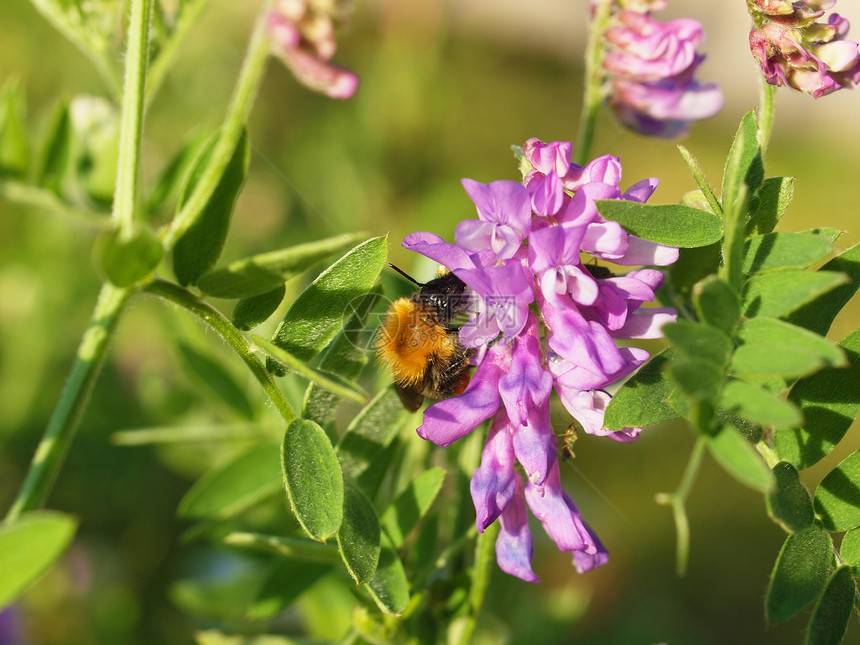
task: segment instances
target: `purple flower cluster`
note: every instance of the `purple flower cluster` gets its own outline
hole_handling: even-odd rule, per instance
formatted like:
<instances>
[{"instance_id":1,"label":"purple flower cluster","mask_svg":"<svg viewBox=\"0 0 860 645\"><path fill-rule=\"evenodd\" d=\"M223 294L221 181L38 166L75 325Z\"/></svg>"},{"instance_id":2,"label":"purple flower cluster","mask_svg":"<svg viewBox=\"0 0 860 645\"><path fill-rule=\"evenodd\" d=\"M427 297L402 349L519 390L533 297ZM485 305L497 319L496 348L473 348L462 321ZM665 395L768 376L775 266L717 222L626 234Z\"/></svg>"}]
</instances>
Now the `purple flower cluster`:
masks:
<instances>
[{"instance_id":1,"label":"purple flower cluster","mask_svg":"<svg viewBox=\"0 0 860 645\"><path fill-rule=\"evenodd\" d=\"M687 19L675 20L663 23L651 17L648 12L665 7L665 1L653 2L624 3L623 10L614 4L610 25L605 34L609 47L602 64L610 79L610 104L619 120L631 129L646 135L670 138L685 134L693 121L711 117L721 109L723 102L721 90L713 83L701 84L694 79L694 73L705 57L695 51L704 38L703 28L698 21Z\"/></svg>"},{"instance_id":2,"label":"purple flower cluster","mask_svg":"<svg viewBox=\"0 0 860 645\"><path fill-rule=\"evenodd\" d=\"M750 49L760 65L768 83L777 86L789 86L818 98L842 88L854 88L860 81L860 57L858 53L858 43L844 39L849 29L849 21L834 12L825 23L818 20L835 5L836 0L753 0L749 7L756 26L749 34Z\"/></svg>"},{"instance_id":3,"label":"purple flower cluster","mask_svg":"<svg viewBox=\"0 0 860 645\"><path fill-rule=\"evenodd\" d=\"M352 72L334 64L330 61L337 48L334 32L336 20L340 19L338 5L343 3L315 0L277 0L266 16L266 26L273 53L283 61L301 83L311 89L336 99L350 99L359 87L359 77Z\"/></svg>"},{"instance_id":4,"label":"purple flower cluster","mask_svg":"<svg viewBox=\"0 0 860 645\"><path fill-rule=\"evenodd\" d=\"M571 163L571 142L545 144L533 138L523 146L524 182L498 181L486 185L465 178L462 185L477 207L478 218L461 222L456 228L455 245L427 232L411 233L402 245L448 267L478 298L473 318L460 330L460 342L475 349L476 370L464 394L432 404L425 412L419 435L444 447L465 436L487 419L493 418L480 465L470 483L480 532L499 518L501 530L495 547L501 569L526 581L538 581L531 567L533 540L527 523L526 504L561 550L570 551L579 572L604 564L608 554L561 487L556 438L550 423L550 396L552 389L585 432L627 442L637 439L640 427L611 432L603 428L604 411L610 398L603 388L633 371L649 357L645 350L617 347L614 338L659 338L661 325L675 319L675 311L667 308L641 308L642 303L653 301L664 275L657 269L637 269L624 275L596 278L594 265L582 263L581 252L622 266L667 265L677 260L679 250L631 236L616 223L604 220L597 211L595 199L647 200L658 185L656 179L643 180L622 193L620 160L607 154L582 167Z\"/></svg>"}]
</instances>

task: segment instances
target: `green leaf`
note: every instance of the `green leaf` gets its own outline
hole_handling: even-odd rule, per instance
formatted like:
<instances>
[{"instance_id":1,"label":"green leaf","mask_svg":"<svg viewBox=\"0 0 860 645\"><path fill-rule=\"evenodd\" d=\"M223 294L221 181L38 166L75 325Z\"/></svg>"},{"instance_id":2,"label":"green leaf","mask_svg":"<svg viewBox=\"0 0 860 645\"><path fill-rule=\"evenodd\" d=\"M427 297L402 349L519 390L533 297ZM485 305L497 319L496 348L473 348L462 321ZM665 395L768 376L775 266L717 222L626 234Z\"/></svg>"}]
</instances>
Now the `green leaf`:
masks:
<instances>
[{"instance_id":1,"label":"green leaf","mask_svg":"<svg viewBox=\"0 0 860 645\"><path fill-rule=\"evenodd\" d=\"M814 501L814 508L826 529L834 531L842 531L860 526L860 450L857 450L843 460L840 464L824 477L815 492Z\"/></svg>"},{"instance_id":2,"label":"green leaf","mask_svg":"<svg viewBox=\"0 0 860 645\"><path fill-rule=\"evenodd\" d=\"M839 645L844 638L853 607L856 589L852 574L851 567L844 566L837 569L831 577L818 600L813 611L806 638L806 645Z\"/></svg>"},{"instance_id":3,"label":"green leaf","mask_svg":"<svg viewBox=\"0 0 860 645\"><path fill-rule=\"evenodd\" d=\"M838 344L846 353L849 363L849 368L827 368L796 383L787 398L799 406L804 416L804 423L797 429L777 429L774 436L774 444L779 458L793 464L799 469L808 468L826 456L842 438L860 411L860 402L857 395L860 390L860 331L856 331Z\"/></svg>"},{"instance_id":4,"label":"green leaf","mask_svg":"<svg viewBox=\"0 0 860 645\"><path fill-rule=\"evenodd\" d=\"M782 526L785 531L792 533L805 529L813 523L814 515L812 503L809 493L800 481L797 470L789 463L782 461L774 466L772 471L776 482L776 491L766 496L767 509L770 517Z\"/></svg>"},{"instance_id":5,"label":"green leaf","mask_svg":"<svg viewBox=\"0 0 860 645\"><path fill-rule=\"evenodd\" d=\"M199 155L207 139L202 132L197 132L184 142L173 158L164 166L146 197L146 210L148 214L156 213L166 205L171 199L177 199L184 180L190 171L192 165Z\"/></svg>"},{"instance_id":6,"label":"green leaf","mask_svg":"<svg viewBox=\"0 0 860 645\"><path fill-rule=\"evenodd\" d=\"M376 285L367 295L359 299L357 303L350 303L349 309L353 312L336 337L322 353L318 367L322 373L339 374L343 379L356 380L368 361L370 348L375 330L368 332L365 328L366 318L381 297L382 285ZM343 401L341 397L311 382L304 397L301 417L316 421L321 425L328 424L343 408Z\"/></svg>"},{"instance_id":7,"label":"green leaf","mask_svg":"<svg viewBox=\"0 0 860 645\"><path fill-rule=\"evenodd\" d=\"M793 198L795 181L795 177L774 177L765 179L761 187L751 200L751 215L746 226L747 235L763 234L770 233L781 219Z\"/></svg>"},{"instance_id":8,"label":"green leaf","mask_svg":"<svg viewBox=\"0 0 860 645\"><path fill-rule=\"evenodd\" d=\"M383 484L389 472L404 456L404 442L396 435L392 440L375 455L368 465L354 481L368 496L374 499L378 499ZM406 428L411 432L421 421L407 424ZM386 489L386 499L379 501L383 505L394 492Z\"/></svg>"},{"instance_id":9,"label":"green leaf","mask_svg":"<svg viewBox=\"0 0 860 645\"><path fill-rule=\"evenodd\" d=\"M297 245L276 251L261 254L235 261L225 267L208 272L199 279L197 284L200 289L212 296L224 298L244 298L266 293L282 285L286 281L298 275L320 261L349 248L358 241L366 239L367 235L363 233L353 233Z\"/></svg>"},{"instance_id":10,"label":"green leaf","mask_svg":"<svg viewBox=\"0 0 860 645\"><path fill-rule=\"evenodd\" d=\"M761 186L764 178L764 170L757 139L758 129L754 111L750 110L743 116L725 164L722 182L721 203L724 210L727 205L735 202L742 182L746 184L751 195Z\"/></svg>"},{"instance_id":11,"label":"green leaf","mask_svg":"<svg viewBox=\"0 0 860 645\"><path fill-rule=\"evenodd\" d=\"M249 419L254 418L254 408L244 389L237 384L231 373L218 361L181 341L178 345L179 352L183 365L201 387L208 391L218 401L225 404L242 417Z\"/></svg>"},{"instance_id":12,"label":"green leaf","mask_svg":"<svg viewBox=\"0 0 860 645\"><path fill-rule=\"evenodd\" d=\"M337 445L337 454L344 473L349 479L356 479L365 471L377 454L387 446L397 434L405 421L412 414L403 405L393 387L388 387L378 393L352 421Z\"/></svg>"},{"instance_id":13,"label":"green leaf","mask_svg":"<svg viewBox=\"0 0 860 645\"><path fill-rule=\"evenodd\" d=\"M74 536L77 526L77 520L69 515L53 511L32 511L21 515L14 521L0 525L0 608L6 607L47 571L64 552Z\"/></svg>"},{"instance_id":14,"label":"green leaf","mask_svg":"<svg viewBox=\"0 0 860 645\"><path fill-rule=\"evenodd\" d=\"M792 404L766 390L740 380L734 380L727 384L723 393L722 406L728 410L748 420L761 425L792 426L798 425L803 420L800 411Z\"/></svg>"},{"instance_id":15,"label":"green leaf","mask_svg":"<svg viewBox=\"0 0 860 645\"><path fill-rule=\"evenodd\" d=\"M340 527L343 516L344 488L343 477L336 455L326 434L319 425L311 421L298 419L291 422L286 431L283 444L282 459L284 482L293 512L304 530L312 539L323 542L336 533Z\"/></svg>"},{"instance_id":16,"label":"green leaf","mask_svg":"<svg viewBox=\"0 0 860 645\"><path fill-rule=\"evenodd\" d=\"M59 194L70 163L72 139L70 118L68 105L66 101L60 100L53 109L36 162L35 180L37 184Z\"/></svg>"},{"instance_id":17,"label":"green leaf","mask_svg":"<svg viewBox=\"0 0 860 645\"><path fill-rule=\"evenodd\" d=\"M232 321L235 327L244 331L250 330L266 321L277 309L283 300L286 290L285 285L282 284L271 291L259 295L241 299L235 306L232 316Z\"/></svg>"},{"instance_id":18,"label":"green leaf","mask_svg":"<svg viewBox=\"0 0 860 645\"><path fill-rule=\"evenodd\" d=\"M668 375L679 391L684 392L689 396L702 401L716 401L725 379L722 369L710 362L702 360L680 358L671 362L668 367Z\"/></svg>"},{"instance_id":19,"label":"green leaf","mask_svg":"<svg viewBox=\"0 0 860 645\"><path fill-rule=\"evenodd\" d=\"M337 334L351 313L350 304L371 290L386 260L388 249L387 236L373 238L355 247L330 267L302 292L290 308L273 336L272 343L303 361L308 361L321 351Z\"/></svg>"},{"instance_id":20,"label":"green leaf","mask_svg":"<svg viewBox=\"0 0 860 645\"><path fill-rule=\"evenodd\" d=\"M136 223L131 233L128 237L115 229L104 230L96 239L94 253L98 265L105 276L111 283L119 287L128 287L140 281L153 272L163 258L164 252L161 241L152 229L144 224Z\"/></svg>"},{"instance_id":21,"label":"green leaf","mask_svg":"<svg viewBox=\"0 0 860 645\"><path fill-rule=\"evenodd\" d=\"M823 266L820 271L829 271L840 272L849 276L850 282L819 296L815 300L793 312L787 319L791 322L820 334L826 334L836 316L855 294L860 284L860 244L856 244L838 255Z\"/></svg>"},{"instance_id":22,"label":"green leaf","mask_svg":"<svg viewBox=\"0 0 860 645\"><path fill-rule=\"evenodd\" d=\"M832 557L832 547L829 535L817 523L807 528L788 536L778 556L770 579L766 597L766 614L768 622L776 622L788 619L802 610L816 598L824 587L828 579Z\"/></svg>"},{"instance_id":23,"label":"green leaf","mask_svg":"<svg viewBox=\"0 0 860 645\"><path fill-rule=\"evenodd\" d=\"M337 535L338 547L347 569L357 584L369 582L374 575L379 561L381 536L380 521L370 500L355 486L347 484L345 489L343 521Z\"/></svg>"},{"instance_id":24,"label":"green leaf","mask_svg":"<svg viewBox=\"0 0 860 645\"><path fill-rule=\"evenodd\" d=\"M746 321L741 326L739 337L742 343L736 350L732 358L731 372L740 377L766 378L775 376L789 378L795 378L811 374L826 366L842 366L846 364L845 354L838 346L822 337L807 330L773 318L754 318Z\"/></svg>"},{"instance_id":25,"label":"green leaf","mask_svg":"<svg viewBox=\"0 0 860 645\"><path fill-rule=\"evenodd\" d=\"M229 162L214 191L193 225L177 240L173 250L173 266L178 282L183 285L193 284L217 262L224 247L235 205L247 174L250 157L250 148L247 137L243 133ZM193 191L208 164L219 137L214 134L197 158L182 189L177 210L181 210Z\"/></svg>"},{"instance_id":26,"label":"green leaf","mask_svg":"<svg viewBox=\"0 0 860 645\"><path fill-rule=\"evenodd\" d=\"M677 418L679 414L665 403L675 388L664 373L664 368L672 355L667 349L654 356L629 379L621 387L613 396L605 412L604 427L609 430L618 431L625 427L642 427Z\"/></svg>"},{"instance_id":27,"label":"green leaf","mask_svg":"<svg viewBox=\"0 0 860 645\"><path fill-rule=\"evenodd\" d=\"M25 122L25 105L24 96L20 84L16 79L5 83L0 93L0 177L9 175L21 177L26 176L29 164L29 145Z\"/></svg>"},{"instance_id":28,"label":"green leaf","mask_svg":"<svg viewBox=\"0 0 860 645\"><path fill-rule=\"evenodd\" d=\"M816 229L811 231L801 232L783 232L758 235L747 240L744 253L743 272L748 273L764 273L776 270L791 269L804 269L828 256L834 250L829 238L837 229Z\"/></svg>"},{"instance_id":29,"label":"green leaf","mask_svg":"<svg viewBox=\"0 0 860 645\"><path fill-rule=\"evenodd\" d=\"M840 545L839 552L842 561L851 566L856 576L860 571L860 527L846 532Z\"/></svg>"},{"instance_id":30,"label":"green leaf","mask_svg":"<svg viewBox=\"0 0 860 645\"><path fill-rule=\"evenodd\" d=\"M733 337L737 326L740 321L740 297L730 284L717 276L713 275L706 278L695 285L693 289L693 304L699 320L725 332Z\"/></svg>"},{"instance_id":31,"label":"green leaf","mask_svg":"<svg viewBox=\"0 0 860 645\"><path fill-rule=\"evenodd\" d=\"M663 334L679 354L687 358L706 361L720 367L727 365L733 349L732 341L724 332L717 328L706 324L697 324L681 319L676 322L667 324L662 327Z\"/></svg>"},{"instance_id":32,"label":"green leaf","mask_svg":"<svg viewBox=\"0 0 860 645\"><path fill-rule=\"evenodd\" d=\"M703 247L719 241L722 237L722 221L711 213L679 204L669 204L655 205L623 200L597 200L598 212L606 219L617 222L629 233L641 238L662 244L681 247Z\"/></svg>"},{"instance_id":33,"label":"green leaf","mask_svg":"<svg viewBox=\"0 0 860 645\"><path fill-rule=\"evenodd\" d=\"M382 545L377 570L369 585L369 590L375 602L384 613L397 615L403 612L409 604L409 585L403 565L390 541L383 534Z\"/></svg>"},{"instance_id":34,"label":"green leaf","mask_svg":"<svg viewBox=\"0 0 860 645\"><path fill-rule=\"evenodd\" d=\"M719 464L733 477L745 485L762 492L767 492L775 489L775 483L773 475L761 457L747 440L732 426L724 426L714 435L708 437L708 444L712 455Z\"/></svg>"},{"instance_id":35,"label":"green leaf","mask_svg":"<svg viewBox=\"0 0 860 645\"><path fill-rule=\"evenodd\" d=\"M265 577L247 607L247 618L253 620L263 620L271 618L292 604L303 592L307 590L322 577L334 569L333 565L319 562L284 559L277 562L270 572Z\"/></svg>"},{"instance_id":36,"label":"green leaf","mask_svg":"<svg viewBox=\"0 0 860 645\"><path fill-rule=\"evenodd\" d=\"M441 489L446 473L441 468L435 467L422 473L410 482L383 514L381 520L384 529L395 548L401 547L407 536L427 512Z\"/></svg>"},{"instance_id":37,"label":"green leaf","mask_svg":"<svg viewBox=\"0 0 860 645\"><path fill-rule=\"evenodd\" d=\"M720 265L721 259L721 246L719 242L698 248L680 248L677 262L663 269L668 272L668 282L672 289L681 297L688 298L697 283L716 273Z\"/></svg>"},{"instance_id":38,"label":"green leaf","mask_svg":"<svg viewBox=\"0 0 860 645\"><path fill-rule=\"evenodd\" d=\"M716 197L712 188L706 180L697 162L690 152L683 145L677 145L678 148L693 177L700 189L703 200L705 200L711 210L716 216L720 217L722 213L721 207Z\"/></svg>"},{"instance_id":39,"label":"green leaf","mask_svg":"<svg viewBox=\"0 0 860 645\"><path fill-rule=\"evenodd\" d=\"M811 272L799 270L788 270L752 276L746 283L743 296L743 312L745 317L765 316L778 317L787 315L823 294L849 281L844 273L828 271Z\"/></svg>"},{"instance_id":40,"label":"green leaf","mask_svg":"<svg viewBox=\"0 0 860 645\"><path fill-rule=\"evenodd\" d=\"M183 518L205 518L209 517L226 518L238 512L258 499L263 499L277 490L278 486L279 458L277 446L272 444L259 444L229 461L211 470L201 477L183 497L179 504L178 513Z\"/></svg>"}]
</instances>

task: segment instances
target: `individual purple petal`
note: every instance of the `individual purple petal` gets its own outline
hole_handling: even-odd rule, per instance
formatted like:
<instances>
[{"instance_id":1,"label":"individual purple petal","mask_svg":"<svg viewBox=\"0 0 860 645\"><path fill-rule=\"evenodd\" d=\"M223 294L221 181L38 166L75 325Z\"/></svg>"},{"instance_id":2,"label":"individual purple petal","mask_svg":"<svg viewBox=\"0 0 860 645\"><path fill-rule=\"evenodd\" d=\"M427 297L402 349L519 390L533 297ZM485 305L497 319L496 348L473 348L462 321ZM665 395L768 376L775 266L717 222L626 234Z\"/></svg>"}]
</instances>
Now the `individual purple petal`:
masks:
<instances>
[{"instance_id":1,"label":"individual purple petal","mask_svg":"<svg viewBox=\"0 0 860 645\"><path fill-rule=\"evenodd\" d=\"M542 487L527 481L525 488L525 497L529 507L534 515L542 524L547 533L561 551L570 551L586 549L592 541L577 510L573 512L564 499L564 493L561 486L558 462L555 461Z\"/></svg>"},{"instance_id":2,"label":"individual purple petal","mask_svg":"<svg viewBox=\"0 0 860 645\"><path fill-rule=\"evenodd\" d=\"M611 399L609 394L601 390L596 390L569 392L562 390L560 397L565 408L581 425L585 432L597 436L605 436L610 433L603 429L604 416L606 407Z\"/></svg>"},{"instance_id":3,"label":"individual purple petal","mask_svg":"<svg viewBox=\"0 0 860 645\"><path fill-rule=\"evenodd\" d=\"M499 517L516 492L518 476L514 472L515 457L512 439L513 428L504 413L499 413L495 417L483 450L481 464L472 476L470 486L471 493L476 512L476 522L478 530L482 532Z\"/></svg>"},{"instance_id":4,"label":"individual purple petal","mask_svg":"<svg viewBox=\"0 0 860 645\"><path fill-rule=\"evenodd\" d=\"M523 185L517 182L506 180L502 180L484 184L464 178L461 182L465 190L476 206L479 218L484 221L510 225L523 231L527 231L531 215L530 202L528 192Z\"/></svg>"},{"instance_id":5,"label":"individual purple petal","mask_svg":"<svg viewBox=\"0 0 860 645\"><path fill-rule=\"evenodd\" d=\"M551 467L557 460L557 452L558 446L557 439L551 428L549 399L547 394L546 402L538 407L531 407L528 412L527 423L515 428L513 438L513 447L517 459L524 469L528 480L538 486L543 484ZM551 390L551 377L548 372L549 384Z\"/></svg>"},{"instance_id":6,"label":"individual purple petal","mask_svg":"<svg viewBox=\"0 0 860 645\"><path fill-rule=\"evenodd\" d=\"M446 446L463 437L495 413L501 402L498 390L499 380L510 364L510 347L496 345L489 350L483 362L478 367L463 394L436 402L425 410L423 424L417 429L418 435L441 446Z\"/></svg>"},{"instance_id":7,"label":"individual purple petal","mask_svg":"<svg viewBox=\"0 0 860 645\"><path fill-rule=\"evenodd\" d=\"M613 337L620 338L635 338L639 339L662 338L661 330L664 325L677 319L677 311L673 308L656 308L640 309L628 315L624 326L612 332Z\"/></svg>"},{"instance_id":8,"label":"individual purple petal","mask_svg":"<svg viewBox=\"0 0 860 645\"><path fill-rule=\"evenodd\" d=\"M609 438L620 443L631 443L636 441L642 429L641 427L626 427L619 431L613 432L607 435Z\"/></svg>"},{"instance_id":9,"label":"individual purple petal","mask_svg":"<svg viewBox=\"0 0 860 645\"><path fill-rule=\"evenodd\" d=\"M544 175L554 173L560 177L565 176L571 164L572 142L554 142L547 144L536 138L531 138L524 143L523 150L524 157L534 169Z\"/></svg>"},{"instance_id":10,"label":"individual purple petal","mask_svg":"<svg viewBox=\"0 0 860 645\"><path fill-rule=\"evenodd\" d=\"M540 307L545 321L552 332L547 344L559 355L577 365L581 365L593 373L605 375L615 373L623 367L624 361L617 347L604 327L595 321L586 321L571 301L567 307L558 308L545 299L541 299ZM561 297L562 303L565 297Z\"/></svg>"},{"instance_id":11,"label":"individual purple petal","mask_svg":"<svg viewBox=\"0 0 860 645\"><path fill-rule=\"evenodd\" d=\"M564 187L560 178L554 171L547 175L533 174L526 185L531 198L531 208L538 214L544 216L553 216L562 208L565 198Z\"/></svg>"},{"instance_id":12,"label":"individual purple petal","mask_svg":"<svg viewBox=\"0 0 860 645\"><path fill-rule=\"evenodd\" d=\"M495 545L498 565L504 572L529 582L539 582L539 578L534 573L531 567L531 562L533 555L533 538L529 528L521 479L516 477L517 490L505 508L500 517L500 531Z\"/></svg>"},{"instance_id":13,"label":"individual purple petal","mask_svg":"<svg viewBox=\"0 0 860 645\"><path fill-rule=\"evenodd\" d=\"M602 259L613 261L618 258L622 258L629 250L629 236L617 222L606 221L604 222L593 222L588 225L581 246L582 250Z\"/></svg>"},{"instance_id":14,"label":"individual purple petal","mask_svg":"<svg viewBox=\"0 0 860 645\"><path fill-rule=\"evenodd\" d=\"M573 552L573 561L578 573L583 573L608 563L608 552L589 525L583 521L583 525L590 537L593 547ZM571 505L576 508L572 501L565 493L565 496Z\"/></svg>"},{"instance_id":15,"label":"individual purple petal","mask_svg":"<svg viewBox=\"0 0 860 645\"><path fill-rule=\"evenodd\" d=\"M677 247L664 245L642 239L632 235L628 235L628 249L624 254L612 260L614 263L626 266L647 265L666 266L675 263L680 255Z\"/></svg>"},{"instance_id":16,"label":"individual purple petal","mask_svg":"<svg viewBox=\"0 0 860 645\"><path fill-rule=\"evenodd\" d=\"M416 232L406 236L403 241L402 246L407 249L425 256L443 265L456 274L458 269L475 269L475 263L468 253L455 244L446 242L440 236L425 232Z\"/></svg>"},{"instance_id":17,"label":"individual purple petal","mask_svg":"<svg viewBox=\"0 0 860 645\"><path fill-rule=\"evenodd\" d=\"M619 158L608 154L596 158L584 166L579 166L571 163L570 169L566 175L561 178L565 189L574 193L589 183L602 184L617 187L621 179L622 169Z\"/></svg>"},{"instance_id":18,"label":"individual purple petal","mask_svg":"<svg viewBox=\"0 0 860 645\"><path fill-rule=\"evenodd\" d=\"M483 337L487 343L501 332L503 342L508 343L522 330L526 323L529 305L534 299L532 281L520 262L513 260L501 265L485 269L461 270L455 273L468 285L473 288L483 301L483 308L476 319L467 323L460 329L460 341L469 346L477 338ZM497 330L494 336L487 337L485 333Z\"/></svg>"},{"instance_id":19,"label":"individual purple petal","mask_svg":"<svg viewBox=\"0 0 860 645\"><path fill-rule=\"evenodd\" d=\"M625 364L620 371L607 375L596 374L557 355L553 355L548 362L548 367L554 378L554 386L560 398L564 399L564 389L573 392L602 388L630 374L649 358L649 352L640 348L627 347L618 349Z\"/></svg>"},{"instance_id":20,"label":"individual purple petal","mask_svg":"<svg viewBox=\"0 0 860 645\"><path fill-rule=\"evenodd\" d=\"M626 192L622 195L622 199L630 201L635 201L641 203L645 203L656 189L659 183L659 179L652 177L640 181L630 186Z\"/></svg>"},{"instance_id":21,"label":"individual purple petal","mask_svg":"<svg viewBox=\"0 0 860 645\"><path fill-rule=\"evenodd\" d=\"M499 381L499 392L510 420L515 427L528 423L528 414L530 409L541 407L548 402L552 387L552 375L543 368L541 360L538 322L534 313L529 312L526 325L514 341L511 361L509 371Z\"/></svg>"}]
</instances>

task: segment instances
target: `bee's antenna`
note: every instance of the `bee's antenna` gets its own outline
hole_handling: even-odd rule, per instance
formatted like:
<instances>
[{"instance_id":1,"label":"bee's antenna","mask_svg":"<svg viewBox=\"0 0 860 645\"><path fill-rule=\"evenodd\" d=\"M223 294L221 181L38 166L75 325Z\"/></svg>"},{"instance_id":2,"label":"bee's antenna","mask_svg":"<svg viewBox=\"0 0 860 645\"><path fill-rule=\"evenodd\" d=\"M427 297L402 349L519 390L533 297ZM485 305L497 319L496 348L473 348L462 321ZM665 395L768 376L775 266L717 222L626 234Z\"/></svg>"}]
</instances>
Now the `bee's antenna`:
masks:
<instances>
[{"instance_id":1,"label":"bee's antenna","mask_svg":"<svg viewBox=\"0 0 860 645\"><path fill-rule=\"evenodd\" d=\"M407 279L416 285L420 287L424 287L424 284L420 283L412 277L398 267L390 263L389 262L389 267L390 267L399 273Z\"/></svg>"}]
</instances>

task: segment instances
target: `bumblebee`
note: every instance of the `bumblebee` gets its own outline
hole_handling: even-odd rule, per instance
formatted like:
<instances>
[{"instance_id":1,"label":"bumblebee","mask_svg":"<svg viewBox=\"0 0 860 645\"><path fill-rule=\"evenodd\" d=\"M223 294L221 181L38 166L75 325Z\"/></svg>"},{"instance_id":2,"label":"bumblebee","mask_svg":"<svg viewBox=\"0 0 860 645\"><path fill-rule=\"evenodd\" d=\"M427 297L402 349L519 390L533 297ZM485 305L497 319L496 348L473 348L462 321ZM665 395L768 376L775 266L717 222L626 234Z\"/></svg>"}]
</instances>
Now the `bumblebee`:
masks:
<instances>
[{"instance_id":1,"label":"bumblebee","mask_svg":"<svg viewBox=\"0 0 860 645\"><path fill-rule=\"evenodd\" d=\"M378 358L393 374L395 387L405 407L411 411L419 409L425 397L438 400L462 394L469 382L470 360L473 350L462 345L459 340L459 326L453 323L455 318L467 310L469 301L464 283L452 273L447 272L426 283L420 283L395 266L390 266L419 287L419 291L408 298L400 298L391 304L378 331L375 346Z\"/></svg>"}]
</instances>

